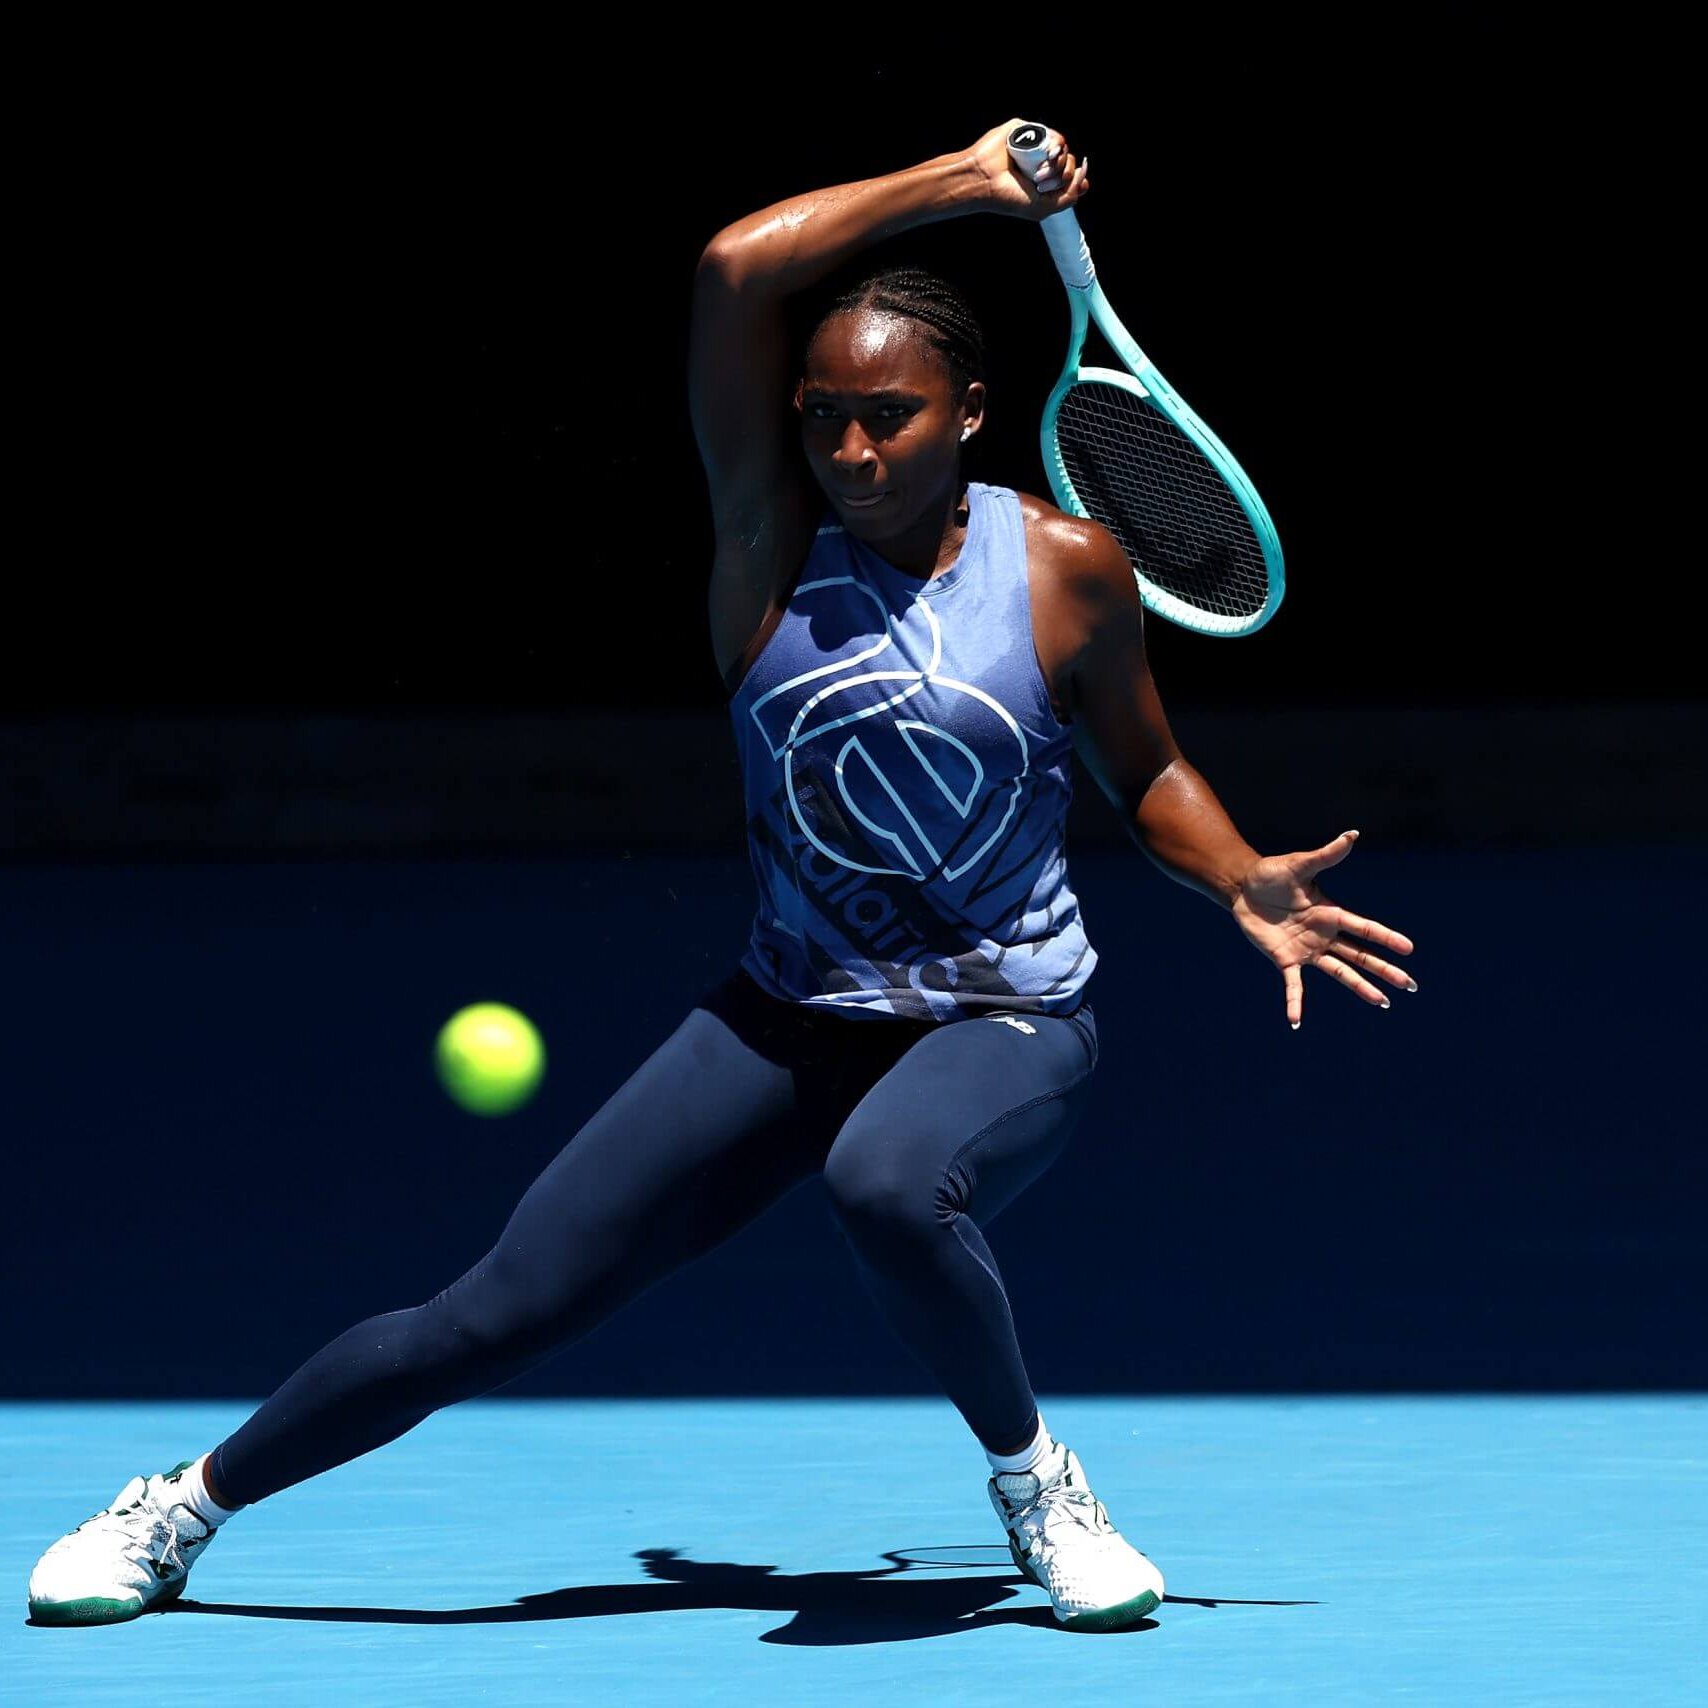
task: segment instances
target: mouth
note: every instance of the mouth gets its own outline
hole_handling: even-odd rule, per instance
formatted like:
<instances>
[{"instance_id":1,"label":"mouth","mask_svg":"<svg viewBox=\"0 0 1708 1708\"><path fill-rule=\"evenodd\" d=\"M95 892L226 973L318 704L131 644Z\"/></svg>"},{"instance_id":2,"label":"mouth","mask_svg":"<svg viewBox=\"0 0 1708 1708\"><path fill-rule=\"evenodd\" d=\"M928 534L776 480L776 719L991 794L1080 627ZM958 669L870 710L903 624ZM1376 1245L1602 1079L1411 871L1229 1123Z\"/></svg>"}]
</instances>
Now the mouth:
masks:
<instances>
[{"instance_id":1,"label":"mouth","mask_svg":"<svg viewBox=\"0 0 1708 1708\"><path fill-rule=\"evenodd\" d=\"M850 509L866 510L873 508L884 501L890 495L887 490L881 493L857 495L842 493L834 494L836 502Z\"/></svg>"}]
</instances>

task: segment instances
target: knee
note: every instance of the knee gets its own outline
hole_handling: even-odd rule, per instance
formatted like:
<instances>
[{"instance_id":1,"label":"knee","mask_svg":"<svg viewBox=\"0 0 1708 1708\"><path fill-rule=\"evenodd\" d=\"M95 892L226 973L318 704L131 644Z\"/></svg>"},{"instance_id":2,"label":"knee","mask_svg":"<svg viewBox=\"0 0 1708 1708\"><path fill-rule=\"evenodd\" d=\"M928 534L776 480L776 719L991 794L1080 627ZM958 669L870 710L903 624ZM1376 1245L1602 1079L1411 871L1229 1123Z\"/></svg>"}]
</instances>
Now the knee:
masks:
<instances>
[{"instance_id":1,"label":"knee","mask_svg":"<svg viewBox=\"0 0 1708 1708\"><path fill-rule=\"evenodd\" d=\"M909 1165L902 1147L863 1146L838 1142L825 1165L824 1180L834 1213L846 1232L857 1238L904 1239L930 1233L946 1220L941 1184L934 1174Z\"/></svg>"},{"instance_id":2,"label":"knee","mask_svg":"<svg viewBox=\"0 0 1708 1708\"><path fill-rule=\"evenodd\" d=\"M492 1255L418 1310L425 1332L436 1344L438 1358L445 1364L462 1367L479 1376L520 1370L553 1348L562 1336L560 1315L549 1298L528 1285L524 1277L509 1274L502 1259Z\"/></svg>"}]
</instances>

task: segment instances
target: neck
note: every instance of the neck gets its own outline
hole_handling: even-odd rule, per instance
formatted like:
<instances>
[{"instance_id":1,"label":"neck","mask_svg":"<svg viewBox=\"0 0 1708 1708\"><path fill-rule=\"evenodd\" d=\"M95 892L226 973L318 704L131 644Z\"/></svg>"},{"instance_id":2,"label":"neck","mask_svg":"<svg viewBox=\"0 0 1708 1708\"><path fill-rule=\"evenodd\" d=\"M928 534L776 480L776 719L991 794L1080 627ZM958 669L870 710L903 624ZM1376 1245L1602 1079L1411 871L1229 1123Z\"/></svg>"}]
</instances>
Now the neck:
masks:
<instances>
[{"instance_id":1,"label":"neck","mask_svg":"<svg viewBox=\"0 0 1708 1708\"><path fill-rule=\"evenodd\" d=\"M894 567L921 580L932 579L953 567L963 547L970 518L970 500L965 481L958 478L947 491L941 509L934 507L909 532L870 548Z\"/></svg>"}]
</instances>

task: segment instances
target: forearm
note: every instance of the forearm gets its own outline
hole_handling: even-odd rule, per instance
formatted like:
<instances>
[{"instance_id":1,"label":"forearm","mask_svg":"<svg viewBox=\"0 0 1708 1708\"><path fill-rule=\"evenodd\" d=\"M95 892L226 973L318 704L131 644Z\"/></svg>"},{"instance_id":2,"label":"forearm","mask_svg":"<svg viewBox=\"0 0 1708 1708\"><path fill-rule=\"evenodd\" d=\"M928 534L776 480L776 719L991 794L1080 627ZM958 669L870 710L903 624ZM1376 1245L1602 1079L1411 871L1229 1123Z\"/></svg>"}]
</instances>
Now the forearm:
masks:
<instances>
[{"instance_id":1,"label":"forearm","mask_svg":"<svg viewBox=\"0 0 1708 1708\"><path fill-rule=\"evenodd\" d=\"M1133 815L1129 828L1139 846L1166 875L1231 908L1240 890L1240 880L1259 856L1240 834L1205 779L1184 758L1176 757L1154 778Z\"/></svg>"},{"instance_id":2,"label":"forearm","mask_svg":"<svg viewBox=\"0 0 1708 1708\"><path fill-rule=\"evenodd\" d=\"M991 205L987 177L970 152L944 155L892 174L818 190L764 208L725 228L708 244L702 266L714 266L725 282L746 291L780 298L815 284L856 252L902 232L961 214L981 211Z\"/></svg>"}]
</instances>

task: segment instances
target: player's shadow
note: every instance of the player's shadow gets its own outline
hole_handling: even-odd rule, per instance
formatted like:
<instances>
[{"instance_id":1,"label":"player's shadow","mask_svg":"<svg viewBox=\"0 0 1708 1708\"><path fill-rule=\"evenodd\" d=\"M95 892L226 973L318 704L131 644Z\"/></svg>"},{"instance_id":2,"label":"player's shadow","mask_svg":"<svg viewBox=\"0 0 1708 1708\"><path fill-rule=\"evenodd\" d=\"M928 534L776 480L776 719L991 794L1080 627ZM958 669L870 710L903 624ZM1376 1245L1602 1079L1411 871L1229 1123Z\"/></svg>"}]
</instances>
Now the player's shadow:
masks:
<instances>
[{"instance_id":1,"label":"player's shadow","mask_svg":"<svg viewBox=\"0 0 1708 1708\"><path fill-rule=\"evenodd\" d=\"M501 1605L448 1609L250 1605L182 1600L166 1612L293 1620L431 1625L520 1622L716 1609L770 1611L793 1616L761 1637L761 1641L802 1646L849 1645L914 1640L1003 1625L1023 1625L1062 1631L1048 1604L1007 1607L1025 1581L1008 1565L1004 1545L898 1549L882 1556L890 1564L867 1571L780 1574L771 1566L696 1561L669 1547L637 1551L649 1583L577 1586L529 1595ZM945 1564L985 1566L974 1575L937 1575ZM905 1556L953 1552L967 1557L955 1562L929 1562ZM1157 1621L1144 1618L1121 1635L1155 1628ZM1219 1601L1169 1597L1203 1606L1223 1605Z\"/></svg>"}]
</instances>

